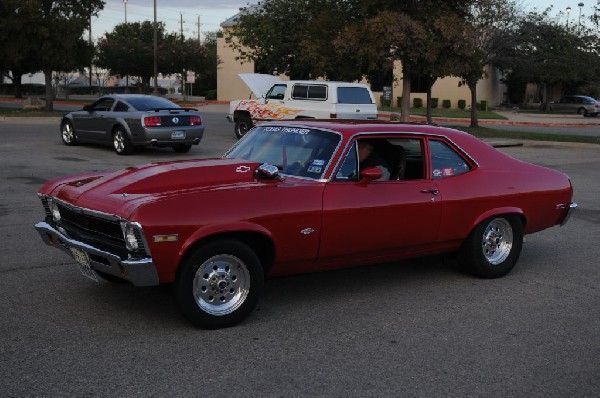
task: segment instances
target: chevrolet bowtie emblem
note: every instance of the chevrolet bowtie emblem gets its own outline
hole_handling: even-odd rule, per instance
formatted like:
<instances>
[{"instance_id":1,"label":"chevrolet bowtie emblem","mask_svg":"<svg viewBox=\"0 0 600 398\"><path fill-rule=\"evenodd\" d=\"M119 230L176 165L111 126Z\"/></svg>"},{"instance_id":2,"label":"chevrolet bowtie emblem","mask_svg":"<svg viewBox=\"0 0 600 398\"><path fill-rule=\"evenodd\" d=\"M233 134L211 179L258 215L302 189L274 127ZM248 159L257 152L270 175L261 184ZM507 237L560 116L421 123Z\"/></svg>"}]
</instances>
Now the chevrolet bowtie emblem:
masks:
<instances>
[{"instance_id":1,"label":"chevrolet bowtie emblem","mask_svg":"<svg viewBox=\"0 0 600 398\"><path fill-rule=\"evenodd\" d=\"M236 172L241 173L245 173L251 170L249 166L240 166L236 168Z\"/></svg>"}]
</instances>

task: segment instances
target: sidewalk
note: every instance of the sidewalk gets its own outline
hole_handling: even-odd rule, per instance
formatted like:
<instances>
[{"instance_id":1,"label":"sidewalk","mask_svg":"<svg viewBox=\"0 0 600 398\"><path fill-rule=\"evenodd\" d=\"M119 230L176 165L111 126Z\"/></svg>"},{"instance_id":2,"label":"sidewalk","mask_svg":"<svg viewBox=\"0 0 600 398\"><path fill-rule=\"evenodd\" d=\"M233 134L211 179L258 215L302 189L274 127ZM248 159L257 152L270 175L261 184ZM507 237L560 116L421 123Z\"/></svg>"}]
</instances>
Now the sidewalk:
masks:
<instances>
[{"instance_id":1,"label":"sidewalk","mask_svg":"<svg viewBox=\"0 0 600 398\"><path fill-rule=\"evenodd\" d=\"M584 117L580 115L523 113L515 111L494 111L498 114L506 118L506 120L496 119L478 119L479 125L502 125L540 127L544 126L553 127L592 127L596 126L600 127L600 117ZM470 124L470 118L462 118L432 117L433 123L445 123ZM380 111L377 116L381 119L389 120L391 112ZM426 116L411 115L411 121L420 122L426 121Z\"/></svg>"}]
</instances>

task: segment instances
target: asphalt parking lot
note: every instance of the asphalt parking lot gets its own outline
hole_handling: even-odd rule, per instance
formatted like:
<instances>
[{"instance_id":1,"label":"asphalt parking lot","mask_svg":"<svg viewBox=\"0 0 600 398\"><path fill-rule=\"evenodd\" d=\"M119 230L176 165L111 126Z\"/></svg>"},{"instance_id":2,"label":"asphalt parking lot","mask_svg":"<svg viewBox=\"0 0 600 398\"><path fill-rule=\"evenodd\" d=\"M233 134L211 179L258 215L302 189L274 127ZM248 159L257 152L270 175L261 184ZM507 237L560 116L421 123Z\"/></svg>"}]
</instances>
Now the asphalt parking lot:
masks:
<instances>
[{"instance_id":1,"label":"asphalt parking lot","mask_svg":"<svg viewBox=\"0 0 600 398\"><path fill-rule=\"evenodd\" d=\"M108 396L361 396L510 396L577 397L596 396L600 390L600 249L597 242L600 235L600 146L525 142L523 146L501 149L516 158L560 170L571 176L579 208L567 225L527 236L519 263L505 279L481 280L459 272L451 256L405 261L347 270L269 280L257 310L241 326L217 331L196 330L182 317L168 287L137 288L103 282L96 284L83 277L69 257L44 245L32 226L44 216L36 192L45 181L65 175L102 170L112 170L140 163L219 156L237 140L223 113L204 109L207 130L202 143L186 154L176 154L169 149L145 149L125 158L116 155L111 148L94 146L65 147L60 140L57 120L0 120L0 257L0 390L5 397Z\"/></svg>"}]
</instances>

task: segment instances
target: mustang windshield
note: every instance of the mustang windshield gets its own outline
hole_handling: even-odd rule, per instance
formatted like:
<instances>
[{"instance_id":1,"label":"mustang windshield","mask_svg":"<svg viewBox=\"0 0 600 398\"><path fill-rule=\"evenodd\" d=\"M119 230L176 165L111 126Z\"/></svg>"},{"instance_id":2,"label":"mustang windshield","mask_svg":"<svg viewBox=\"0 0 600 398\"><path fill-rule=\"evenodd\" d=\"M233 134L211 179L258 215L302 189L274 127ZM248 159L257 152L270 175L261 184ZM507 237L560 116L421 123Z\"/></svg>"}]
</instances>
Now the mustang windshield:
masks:
<instances>
[{"instance_id":1,"label":"mustang windshield","mask_svg":"<svg viewBox=\"0 0 600 398\"><path fill-rule=\"evenodd\" d=\"M225 154L225 158L235 158L271 164L277 167L281 174L318 179L322 178L341 139L340 135L332 132L315 129L293 126L258 126L240 140L238 144Z\"/></svg>"}]
</instances>

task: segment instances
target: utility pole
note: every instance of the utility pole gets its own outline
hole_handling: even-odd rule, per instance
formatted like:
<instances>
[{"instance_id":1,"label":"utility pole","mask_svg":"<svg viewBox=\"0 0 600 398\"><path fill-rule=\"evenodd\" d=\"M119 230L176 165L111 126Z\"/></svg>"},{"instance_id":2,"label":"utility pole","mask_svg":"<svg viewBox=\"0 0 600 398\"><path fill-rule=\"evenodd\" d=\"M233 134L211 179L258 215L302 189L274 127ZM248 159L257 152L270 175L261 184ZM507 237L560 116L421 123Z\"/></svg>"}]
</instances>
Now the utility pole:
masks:
<instances>
[{"instance_id":1,"label":"utility pole","mask_svg":"<svg viewBox=\"0 0 600 398\"><path fill-rule=\"evenodd\" d=\"M198 42L200 46L201 44L201 39L200 16L198 16L197 26L198 30Z\"/></svg>"},{"instance_id":2,"label":"utility pole","mask_svg":"<svg viewBox=\"0 0 600 398\"><path fill-rule=\"evenodd\" d=\"M89 23L89 44L92 45L92 16L90 12ZM89 70L89 82L90 92L91 94L92 86L92 61L90 61Z\"/></svg>"},{"instance_id":3,"label":"utility pole","mask_svg":"<svg viewBox=\"0 0 600 398\"><path fill-rule=\"evenodd\" d=\"M153 94L158 95L157 72L157 16L157 0L154 0L154 12L153 35L153 39L154 43L153 54L154 59L153 64L154 83Z\"/></svg>"},{"instance_id":4,"label":"utility pole","mask_svg":"<svg viewBox=\"0 0 600 398\"><path fill-rule=\"evenodd\" d=\"M186 85L186 72L185 67L182 71L182 76L181 80L182 90L183 100L186 101L187 94ZM180 30L181 40L182 44L184 42L183 29L183 17L181 12L180 14Z\"/></svg>"}]
</instances>

